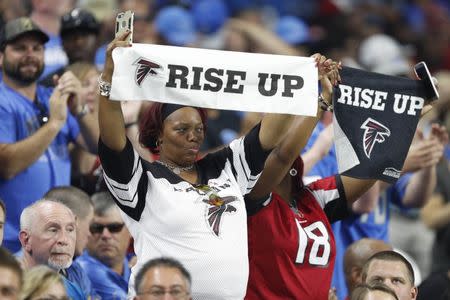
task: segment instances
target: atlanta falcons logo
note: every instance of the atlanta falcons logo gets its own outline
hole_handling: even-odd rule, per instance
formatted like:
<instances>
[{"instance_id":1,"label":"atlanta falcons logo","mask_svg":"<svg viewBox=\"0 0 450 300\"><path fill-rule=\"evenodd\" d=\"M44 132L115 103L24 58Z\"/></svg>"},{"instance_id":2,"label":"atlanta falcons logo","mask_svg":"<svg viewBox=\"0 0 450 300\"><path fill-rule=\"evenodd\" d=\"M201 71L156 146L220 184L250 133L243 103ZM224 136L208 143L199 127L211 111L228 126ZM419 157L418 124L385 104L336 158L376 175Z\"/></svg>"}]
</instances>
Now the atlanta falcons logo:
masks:
<instances>
[{"instance_id":1,"label":"atlanta falcons logo","mask_svg":"<svg viewBox=\"0 0 450 300\"><path fill-rule=\"evenodd\" d=\"M215 235L219 237L220 226L221 220L224 213L232 213L236 211L236 208L229 203L236 201L236 197L231 196L221 197L215 194L211 194L208 199L203 199L202 201L210 205L207 209L207 221Z\"/></svg>"},{"instance_id":2,"label":"atlanta falcons logo","mask_svg":"<svg viewBox=\"0 0 450 300\"><path fill-rule=\"evenodd\" d=\"M375 143L383 143L386 137L389 137L391 133L389 129L385 126L372 118L368 118L361 126L360 128L365 130L363 137L363 143L365 155L370 159L371 153L374 147Z\"/></svg>"},{"instance_id":3,"label":"atlanta falcons logo","mask_svg":"<svg viewBox=\"0 0 450 300\"><path fill-rule=\"evenodd\" d=\"M137 83L139 87L143 81L149 74L151 75L155 75L159 74L154 70L157 69L161 69L162 71L162 66L153 62L147 60L141 57L137 61L132 64L137 66L135 78L136 83Z\"/></svg>"}]
</instances>

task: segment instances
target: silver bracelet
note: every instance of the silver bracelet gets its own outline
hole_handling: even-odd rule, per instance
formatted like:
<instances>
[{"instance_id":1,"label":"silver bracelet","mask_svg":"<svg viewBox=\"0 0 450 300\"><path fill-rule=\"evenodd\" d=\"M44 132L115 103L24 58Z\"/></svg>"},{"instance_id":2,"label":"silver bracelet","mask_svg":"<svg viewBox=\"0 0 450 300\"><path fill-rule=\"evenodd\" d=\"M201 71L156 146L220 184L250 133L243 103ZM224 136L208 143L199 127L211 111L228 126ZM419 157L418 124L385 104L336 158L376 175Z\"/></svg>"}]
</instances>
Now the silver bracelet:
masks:
<instances>
[{"instance_id":1,"label":"silver bracelet","mask_svg":"<svg viewBox=\"0 0 450 300\"><path fill-rule=\"evenodd\" d=\"M328 111L333 112L334 109L332 104L329 103L325 101L322 94L320 93L318 97L319 104L320 108L324 111Z\"/></svg>"},{"instance_id":2,"label":"silver bracelet","mask_svg":"<svg viewBox=\"0 0 450 300\"><path fill-rule=\"evenodd\" d=\"M111 88L111 83L109 82L104 81L102 78L103 73L101 73L98 78L99 90L101 96L108 97L110 96Z\"/></svg>"}]
</instances>

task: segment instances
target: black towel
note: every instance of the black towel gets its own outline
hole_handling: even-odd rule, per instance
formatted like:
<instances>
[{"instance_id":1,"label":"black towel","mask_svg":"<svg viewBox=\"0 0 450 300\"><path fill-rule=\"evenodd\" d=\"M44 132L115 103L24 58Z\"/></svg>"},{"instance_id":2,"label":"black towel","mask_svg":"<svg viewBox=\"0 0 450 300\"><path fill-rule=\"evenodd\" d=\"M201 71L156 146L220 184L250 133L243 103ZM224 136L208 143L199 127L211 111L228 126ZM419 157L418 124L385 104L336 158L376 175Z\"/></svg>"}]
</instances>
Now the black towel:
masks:
<instances>
[{"instance_id":1,"label":"black towel","mask_svg":"<svg viewBox=\"0 0 450 300\"><path fill-rule=\"evenodd\" d=\"M333 99L336 153L338 161L339 172L347 176L366 179L379 179L392 183L398 179L415 132L422 108L425 103L426 89L423 82L406 78L390 76L346 67L341 70L341 84L335 88Z\"/></svg>"}]
</instances>

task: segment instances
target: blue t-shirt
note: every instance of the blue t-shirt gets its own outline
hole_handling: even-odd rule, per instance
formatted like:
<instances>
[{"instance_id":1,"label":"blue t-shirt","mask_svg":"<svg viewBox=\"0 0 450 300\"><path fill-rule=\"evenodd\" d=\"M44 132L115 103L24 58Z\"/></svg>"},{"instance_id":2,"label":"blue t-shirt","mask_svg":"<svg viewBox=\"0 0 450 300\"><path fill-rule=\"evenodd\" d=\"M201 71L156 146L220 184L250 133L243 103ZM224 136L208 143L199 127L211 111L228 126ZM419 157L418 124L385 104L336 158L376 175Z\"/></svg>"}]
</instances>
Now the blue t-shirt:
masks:
<instances>
[{"instance_id":1,"label":"blue t-shirt","mask_svg":"<svg viewBox=\"0 0 450 300\"><path fill-rule=\"evenodd\" d=\"M311 176L323 178L337 174L338 174L338 170L336 158L336 154L334 145L333 144L328 153L323 158L323 159L316 163L311 169L307 176ZM321 122L318 122L302 152L303 153L307 152L313 146L317 139L320 133L325 129L325 125Z\"/></svg>"},{"instance_id":2,"label":"blue t-shirt","mask_svg":"<svg viewBox=\"0 0 450 300\"><path fill-rule=\"evenodd\" d=\"M61 274L61 276L63 279L67 294L71 300L85 300L87 299L81 290L79 286L76 285L72 282L63 276Z\"/></svg>"},{"instance_id":3,"label":"blue t-shirt","mask_svg":"<svg viewBox=\"0 0 450 300\"><path fill-rule=\"evenodd\" d=\"M120 275L104 264L95 258L91 256L85 251L77 260L88 276L96 293L103 299L127 299L128 285L131 272L126 258L124 258L123 265L123 275Z\"/></svg>"},{"instance_id":4,"label":"blue t-shirt","mask_svg":"<svg viewBox=\"0 0 450 300\"><path fill-rule=\"evenodd\" d=\"M392 186L388 188L381 194L376 207L372 212L360 215L355 214L347 219L333 223L332 227L336 243L336 258L332 281L332 286L336 287L338 299L345 299L348 293L345 280L343 261L345 252L348 246L354 242L364 238L371 238L386 241L384 242L389 243L389 235L390 205L395 205L403 208L402 201L405 194L407 186L412 174L405 174Z\"/></svg>"},{"instance_id":5,"label":"blue t-shirt","mask_svg":"<svg viewBox=\"0 0 450 300\"><path fill-rule=\"evenodd\" d=\"M70 185L70 177L71 163L68 150L68 144L75 141L80 132L79 126L75 118L68 111L68 117L66 123L41 157L27 168L10 180L0 179L0 196L5 202L7 210L3 245L12 252L17 252L20 248L20 243L18 239L20 216L24 208L39 199L50 189L56 186ZM7 86L4 82L0 82L0 143L12 144L27 138L36 132L40 127L38 119L39 109L36 104ZM49 110L49 99L53 89L37 86L36 98L43 107L47 114Z\"/></svg>"},{"instance_id":6,"label":"blue t-shirt","mask_svg":"<svg viewBox=\"0 0 450 300\"><path fill-rule=\"evenodd\" d=\"M67 275L68 280L69 280L79 286L82 291L84 294L86 299L97 299L97 295L94 290L90 281L89 277L82 267L78 262L78 260L74 260L70 267L66 269Z\"/></svg>"}]
</instances>

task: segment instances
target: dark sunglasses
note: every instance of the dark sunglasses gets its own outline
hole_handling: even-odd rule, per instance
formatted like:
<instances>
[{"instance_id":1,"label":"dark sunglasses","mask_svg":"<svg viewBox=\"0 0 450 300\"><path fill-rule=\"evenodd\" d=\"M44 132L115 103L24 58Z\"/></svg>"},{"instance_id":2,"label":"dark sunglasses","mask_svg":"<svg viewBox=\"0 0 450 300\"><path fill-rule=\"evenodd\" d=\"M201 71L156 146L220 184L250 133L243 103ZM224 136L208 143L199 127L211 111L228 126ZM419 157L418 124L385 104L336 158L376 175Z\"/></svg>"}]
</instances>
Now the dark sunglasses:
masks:
<instances>
[{"instance_id":1,"label":"dark sunglasses","mask_svg":"<svg viewBox=\"0 0 450 300\"><path fill-rule=\"evenodd\" d=\"M110 233L117 233L121 231L124 226L124 223L113 223L107 224L91 223L89 229L92 235L93 234L99 234L103 233L105 227L107 228Z\"/></svg>"}]
</instances>

